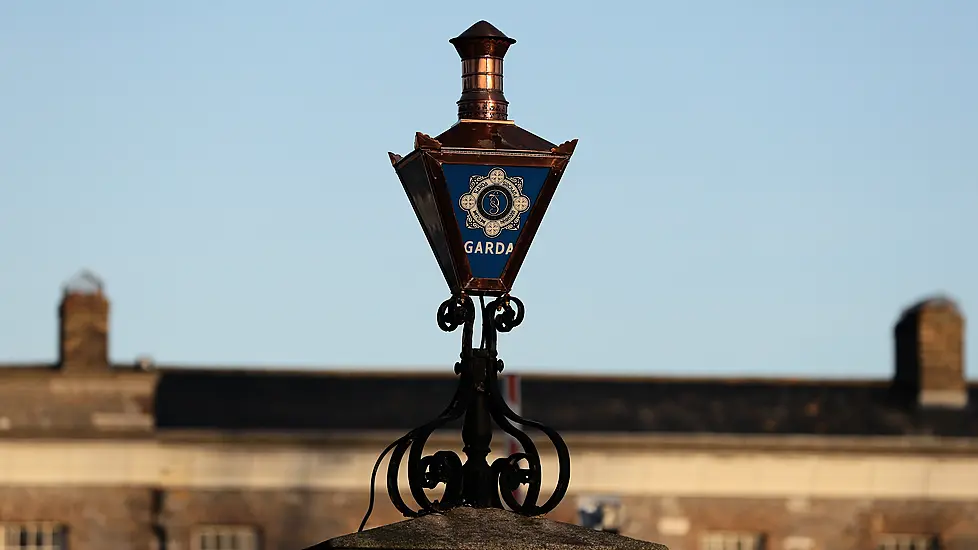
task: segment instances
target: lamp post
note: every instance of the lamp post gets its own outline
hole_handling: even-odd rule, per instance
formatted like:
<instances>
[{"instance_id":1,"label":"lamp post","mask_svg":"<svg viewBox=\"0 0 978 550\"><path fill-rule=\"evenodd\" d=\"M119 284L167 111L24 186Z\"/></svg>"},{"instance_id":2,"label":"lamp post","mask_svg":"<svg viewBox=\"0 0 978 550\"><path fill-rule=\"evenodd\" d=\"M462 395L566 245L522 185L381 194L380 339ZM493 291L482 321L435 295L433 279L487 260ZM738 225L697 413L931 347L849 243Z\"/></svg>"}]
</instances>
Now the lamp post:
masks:
<instances>
[{"instance_id":1,"label":"lamp post","mask_svg":"<svg viewBox=\"0 0 978 550\"><path fill-rule=\"evenodd\" d=\"M509 292L578 141L574 139L557 146L508 120L508 104L503 93L503 58L514 41L486 21L480 21L451 41L461 58L463 83L456 124L435 137L417 132L414 150L404 156L388 154L452 294L437 310L437 325L446 332L462 328L462 351L454 369L459 378L456 393L442 414L388 445L373 468L369 507L357 533L332 539L313 548L431 550L465 547L471 550L501 550L516 545L524 548L581 546L619 550L665 550L662 546L585 528L530 518L552 511L566 494L570 477L570 456L566 445L556 430L523 417L508 406L497 376L505 368L497 353L497 336L518 326L524 320L524 304ZM375 478L386 454L391 454L386 477L389 498L398 510L413 520L362 532L373 508ZM557 481L549 497L541 503L541 457L534 442L520 427L537 429L550 439L557 456ZM439 450L426 456L424 446L432 432L462 418L463 459L453 451ZM494 423L522 446L522 450L488 463ZM405 502L397 481L404 457L412 506ZM481 311L481 333L478 348L472 343L477 309ZM431 500L424 491L444 487L440 500Z\"/></svg>"},{"instance_id":2,"label":"lamp post","mask_svg":"<svg viewBox=\"0 0 978 550\"><path fill-rule=\"evenodd\" d=\"M502 507L504 502L513 512L536 516L552 510L566 493L570 464L568 450L557 432L521 417L507 406L496 376L504 368L496 349L498 333L510 331L524 320L523 302L508 294L575 147L576 139L558 146L518 126L507 118L508 105L503 92L503 58L514 41L486 21L480 21L451 41L462 60L462 94L458 104L459 122L435 138L417 133L414 150L403 158L390 152L391 160L453 295L438 309L437 324L447 332L463 327L461 361L454 367L460 378L456 398L437 420L413 431L394 444L388 476L389 495L398 509L408 516L464 505L476 507ZM556 489L547 501L540 504L540 458L533 441L513 423L538 429L548 436L556 448L559 469ZM445 450L422 458L421 449L432 431L463 416L464 465L456 454ZM518 441L524 450L488 464L493 422ZM402 502L396 483L399 463L410 447L407 470L411 493L421 509L413 509ZM481 345L473 348L474 296L479 296L482 316ZM423 491L444 483L444 494L438 502L429 501ZM521 485L526 487L521 503L515 497ZM487 305L484 296L493 298Z\"/></svg>"}]
</instances>

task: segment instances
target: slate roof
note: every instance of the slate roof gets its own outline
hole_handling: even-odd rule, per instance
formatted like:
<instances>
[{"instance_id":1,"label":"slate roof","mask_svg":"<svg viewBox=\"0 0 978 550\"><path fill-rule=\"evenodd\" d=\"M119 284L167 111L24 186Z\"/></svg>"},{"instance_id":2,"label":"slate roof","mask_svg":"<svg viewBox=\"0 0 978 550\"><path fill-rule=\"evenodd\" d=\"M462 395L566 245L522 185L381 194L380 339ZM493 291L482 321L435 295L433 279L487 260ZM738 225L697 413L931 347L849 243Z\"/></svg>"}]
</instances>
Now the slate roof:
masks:
<instances>
[{"instance_id":1,"label":"slate roof","mask_svg":"<svg viewBox=\"0 0 978 550\"><path fill-rule=\"evenodd\" d=\"M978 385L970 385L969 406L958 410L920 409L912 396L893 388L890 381L844 381L753 379L606 378L538 375L523 377L523 412L526 417L544 422L563 432L769 434L864 436L924 435L933 436L978 437ZM434 417L448 404L457 382L454 376L422 373L387 374L322 372L290 373L267 371L164 369L155 396L157 427L163 429L269 430L408 430Z\"/></svg>"}]
</instances>

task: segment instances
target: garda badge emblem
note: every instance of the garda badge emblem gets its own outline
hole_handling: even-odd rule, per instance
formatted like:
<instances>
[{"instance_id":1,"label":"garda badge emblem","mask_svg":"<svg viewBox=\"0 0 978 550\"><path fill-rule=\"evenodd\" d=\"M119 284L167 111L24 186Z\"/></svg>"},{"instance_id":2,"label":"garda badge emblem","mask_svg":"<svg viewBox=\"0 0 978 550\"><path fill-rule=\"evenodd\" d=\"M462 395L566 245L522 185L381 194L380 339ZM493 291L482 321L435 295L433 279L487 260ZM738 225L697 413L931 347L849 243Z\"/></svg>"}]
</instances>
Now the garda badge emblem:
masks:
<instances>
[{"instance_id":1,"label":"garda badge emblem","mask_svg":"<svg viewBox=\"0 0 978 550\"><path fill-rule=\"evenodd\" d=\"M482 229L485 235L490 238L497 237L504 229L519 230L520 215L529 209L530 201L523 193L523 177L509 177L502 168L493 168L487 176L472 175L470 179L468 193L462 195L459 200L460 207L467 212L466 229Z\"/></svg>"}]
</instances>

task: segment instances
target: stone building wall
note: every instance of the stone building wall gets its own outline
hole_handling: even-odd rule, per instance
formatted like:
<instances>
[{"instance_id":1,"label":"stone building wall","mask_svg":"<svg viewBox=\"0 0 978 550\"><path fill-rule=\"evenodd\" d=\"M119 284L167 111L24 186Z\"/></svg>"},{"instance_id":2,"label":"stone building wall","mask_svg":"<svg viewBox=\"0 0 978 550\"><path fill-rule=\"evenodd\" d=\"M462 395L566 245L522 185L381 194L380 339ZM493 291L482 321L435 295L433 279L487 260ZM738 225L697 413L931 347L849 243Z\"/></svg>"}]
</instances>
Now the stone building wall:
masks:
<instances>
[{"instance_id":1,"label":"stone building wall","mask_svg":"<svg viewBox=\"0 0 978 550\"><path fill-rule=\"evenodd\" d=\"M768 550L787 550L804 549L804 541L810 541L815 545L807 550L875 550L882 537L889 534L937 536L942 549L951 550L965 538L978 535L978 502L953 502L851 499L676 498L665 496L627 497L622 500L623 523L622 534L665 544L672 550L698 550L703 535L712 532L755 533L763 535ZM560 519L569 520L574 511L570 501L560 513Z\"/></svg>"},{"instance_id":2,"label":"stone building wall","mask_svg":"<svg viewBox=\"0 0 978 550\"><path fill-rule=\"evenodd\" d=\"M154 514L154 488L103 488L91 487L67 489L47 488L0 488L0 522L34 521L43 520L67 524L71 550L110 550L159 549L153 525L163 526L166 550L197 550L192 541L195 528L211 525L254 527L263 549L299 549L336 536L355 531L367 506L367 492L288 490L166 490L158 514ZM712 532L756 533L764 535L767 550L875 550L880 537L889 534L938 535L945 550L973 550L978 536L978 503L883 500L831 499L676 498L667 496L623 497L622 501L623 535L667 544L671 550L699 550L702 535ZM392 523L404 519L381 494L368 527ZM570 494L550 518L577 524L579 495ZM808 540L815 546L801 546Z\"/></svg>"},{"instance_id":3,"label":"stone building wall","mask_svg":"<svg viewBox=\"0 0 978 550\"><path fill-rule=\"evenodd\" d=\"M139 488L5 487L0 487L0 524L31 524L40 522L57 524L67 527L68 548L75 550L122 550L151 549L153 540L151 526L151 491Z\"/></svg>"}]
</instances>

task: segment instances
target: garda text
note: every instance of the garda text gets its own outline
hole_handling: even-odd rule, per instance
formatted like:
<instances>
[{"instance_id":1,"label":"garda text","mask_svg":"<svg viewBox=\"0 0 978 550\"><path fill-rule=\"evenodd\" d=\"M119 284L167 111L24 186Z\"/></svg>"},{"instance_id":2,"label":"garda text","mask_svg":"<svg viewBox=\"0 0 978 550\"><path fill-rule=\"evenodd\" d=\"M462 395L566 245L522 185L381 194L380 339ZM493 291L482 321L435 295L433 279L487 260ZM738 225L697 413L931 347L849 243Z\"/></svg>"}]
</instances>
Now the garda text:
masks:
<instances>
[{"instance_id":1,"label":"garda text","mask_svg":"<svg viewBox=\"0 0 978 550\"><path fill-rule=\"evenodd\" d=\"M464 249L467 254L500 255L507 255L512 253L513 249L513 244L500 242L487 241L483 242L479 241L466 241L464 244Z\"/></svg>"}]
</instances>

